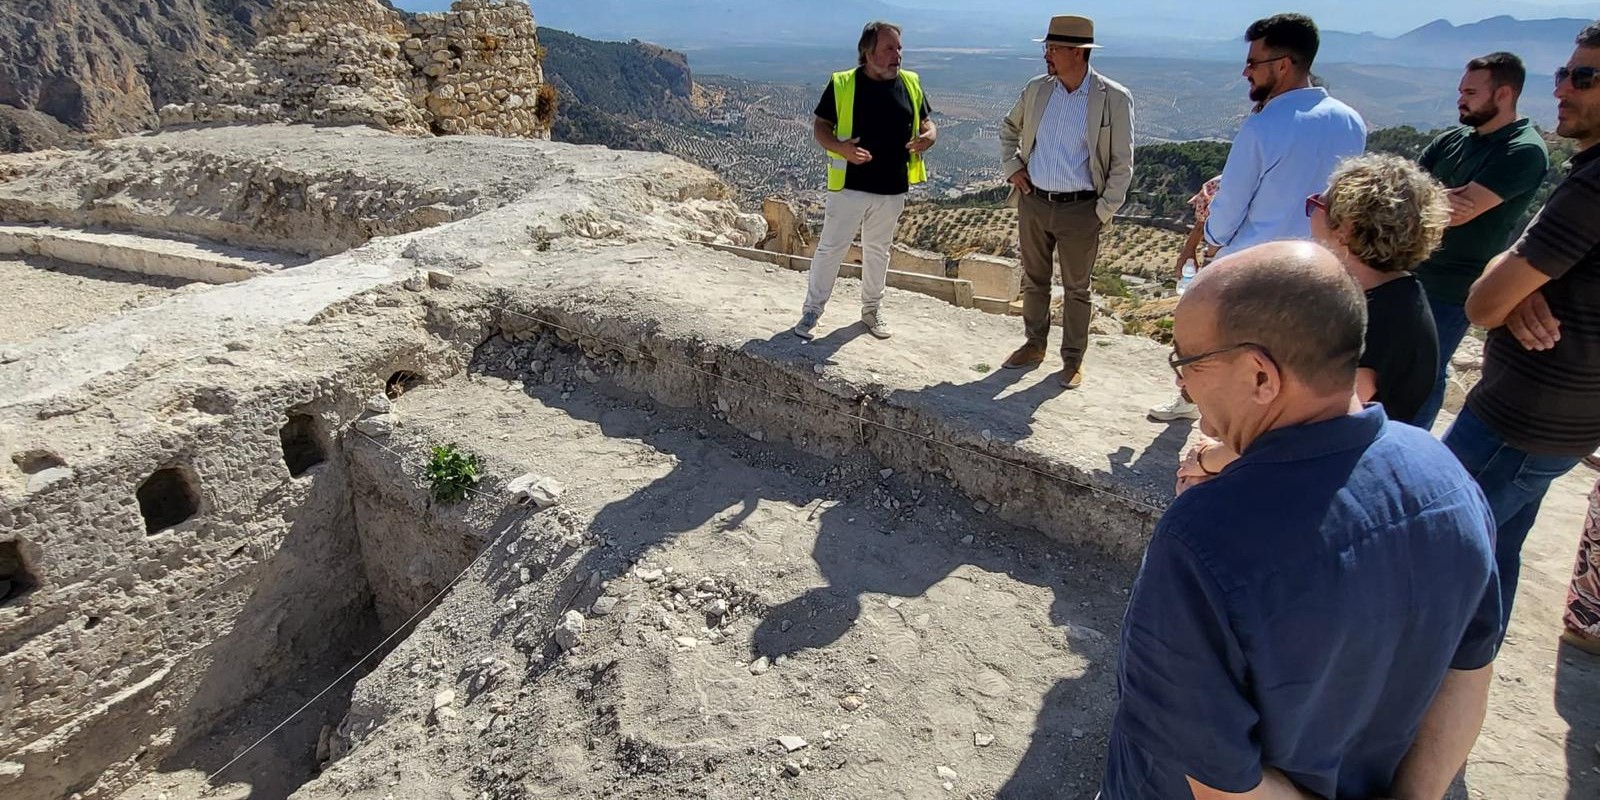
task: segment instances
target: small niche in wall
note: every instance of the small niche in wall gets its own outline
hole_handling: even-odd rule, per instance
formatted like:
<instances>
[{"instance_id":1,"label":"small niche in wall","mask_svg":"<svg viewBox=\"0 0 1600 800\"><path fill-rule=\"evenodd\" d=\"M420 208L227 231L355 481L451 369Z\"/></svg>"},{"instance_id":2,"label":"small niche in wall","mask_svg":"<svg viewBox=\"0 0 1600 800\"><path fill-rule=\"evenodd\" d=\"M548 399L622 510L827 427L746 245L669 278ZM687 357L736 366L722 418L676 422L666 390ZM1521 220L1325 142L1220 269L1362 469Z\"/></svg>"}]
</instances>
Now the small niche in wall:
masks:
<instances>
[{"instance_id":1,"label":"small niche in wall","mask_svg":"<svg viewBox=\"0 0 1600 800\"><path fill-rule=\"evenodd\" d=\"M424 382L424 377L418 373L406 370L398 370L389 377L385 385L385 395L391 400L397 399L408 391Z\"/></svg>"},{"instance_id":2,"label":"small niche in wall","mask_svg":"<svg viewBox=\"0 0 1600 800\"><path fill-rule=\"evenodd\" d=\"M12 461L24 474L31 475L39 473L48 469L64 467L67 463L61 456L51 451L43 449L34 449L12 454Z\"/></svg>"},{"instance_id":3,"label":"small niche in wall","mask_svg":"<svg viewBox=\"0 0 1600 800\"><path fill-rule=\"evenodd\" d=\"M147 534L153 534L179 524L191 518L198 510L199 503L198 494L190 477L184 469L177 467L167 467L154 473L140 485L137 491L137 499L146 527Z\"/></svg>"},{"instance_id":4,"label":"small niche in wall","mask_svg":"<svg viewBox=\"0 0 1600 800\"><path fill-rule=\"evenodd\" d=\"M292 476L298 476L326 460L326 453L320 438L317 420L313 416L303 413L291 413L287 423L279 430L284 460Z\"/></svg>"},{"instance_id":5,"label":"small niche in wall","mask_svg":"<svg viewBox=\"0 0 1600 800\"><path fill-rule=\"evenodd\" d=\"M40 581L23 556L19 542L15 540L0 541L0 605L7 605L38 587Z\"/></svg>"}]
</instances>

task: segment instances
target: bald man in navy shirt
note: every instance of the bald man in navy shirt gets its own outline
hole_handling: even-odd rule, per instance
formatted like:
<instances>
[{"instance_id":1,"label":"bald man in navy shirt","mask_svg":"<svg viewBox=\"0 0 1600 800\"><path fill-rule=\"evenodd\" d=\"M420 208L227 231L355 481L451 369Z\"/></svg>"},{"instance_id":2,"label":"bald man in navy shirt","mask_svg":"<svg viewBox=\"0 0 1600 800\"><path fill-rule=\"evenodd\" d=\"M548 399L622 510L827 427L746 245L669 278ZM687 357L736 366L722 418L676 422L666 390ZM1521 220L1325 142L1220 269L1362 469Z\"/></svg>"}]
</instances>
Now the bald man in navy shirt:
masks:
<instances>
[{"instance_id":1,"label":"bald man in navy shirt","mask_svg":"<svg viewBox=\"0 0 1600 800\"><path fill-rule=\"evenodd\" d=\"M1441 797L1465 761L1483 721L1492 663L1502 635L1491 513L1481 490L1448 450L1422 430L1387 420L1381 405L1363 407L1353 394L1365 327L1365 297L1331 253L1310 242L1282 242L1253 247L1217 261L1199 276L1176 309L1172 367L1213 433L1243 456L1212 474L1185 469L1184 489L1156 526L1125 614L1119 661L1119 707L1113 723L1102 793L1106 800L1144 799Z\"/></svg>"}]
</instances>

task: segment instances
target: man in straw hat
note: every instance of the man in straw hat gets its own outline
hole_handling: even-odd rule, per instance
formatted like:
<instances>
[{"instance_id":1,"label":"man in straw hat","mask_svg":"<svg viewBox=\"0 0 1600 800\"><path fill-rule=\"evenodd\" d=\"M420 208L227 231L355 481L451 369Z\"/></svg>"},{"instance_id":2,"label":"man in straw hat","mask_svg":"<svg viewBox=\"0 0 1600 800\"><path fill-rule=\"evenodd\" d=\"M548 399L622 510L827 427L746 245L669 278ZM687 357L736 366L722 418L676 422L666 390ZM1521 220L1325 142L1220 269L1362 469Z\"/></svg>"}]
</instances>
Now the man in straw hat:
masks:
<instances>
[{"instance_id":1,"label":"man in straw hat","mask_svg":"<svg viewBox=\"0 0 1600 800\"><path fill-rule=\"evenodd\" d=\"M862 246L862 322L873 336L885 340L892 334L880 310L886 283L892 240L910 185L925 182L927 173L922 154L936 143L937 131L917 74L901 68L901 28L889 22L870 22L864 27L858 43L859 67L833 74L814 111L814 139L828 154L828 191L823 228L812 260L808 289L800 321L792 330L799 338L810 340L832 292L843 258L859 232Z\"/></svg>"},{"instance_id":2,"label":"man in straw hat","mask_svg":"<svg viewBox=\"0 0 1600 800\"><path fill-rule=\"evenodd\" d=\"M1010 200L1018 209L1021 256L1025 277L1023 290L1025 341L1002 365L1010 369L1030 368L1043 362L1049 337L1052 252L1058 257L1065 294L1061 384L1068 389L1080 386L1091 313L1090 275L1098 250L1100 232L1124 203L1133 173L1133 104L1129 90L1099 74L1089 66L1090 51L1096 48L1093 20L1078 16L1055 16L1042 43L1048 73L1030 80L1001 126L1001 154L1012 189Z\"/></svg>"}]
</instances>

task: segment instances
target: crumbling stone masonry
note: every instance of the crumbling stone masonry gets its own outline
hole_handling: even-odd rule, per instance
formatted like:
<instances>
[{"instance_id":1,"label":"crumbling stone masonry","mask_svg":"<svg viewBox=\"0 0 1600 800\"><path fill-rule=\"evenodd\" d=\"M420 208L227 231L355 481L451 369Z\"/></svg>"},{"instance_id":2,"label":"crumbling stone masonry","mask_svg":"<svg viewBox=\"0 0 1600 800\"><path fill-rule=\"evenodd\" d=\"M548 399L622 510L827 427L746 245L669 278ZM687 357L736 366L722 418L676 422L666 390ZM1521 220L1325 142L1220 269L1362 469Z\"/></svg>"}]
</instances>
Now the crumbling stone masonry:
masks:
<instances>
[{"instance_id":1,"label":"crumbling stone masonry","mask_svg":"<svg viewBox=\"0 0 1600 800\"><path fill-rule=\"evenodd\" d=\"M246 58L231 65L203 86L199 101L160 109L163 126L211 123L290 121L366 124L397 132L444 134L478 134L548 139L555 112L556 92L543 80L542 53L530 8L517 0L457 0L448 13L405 15L375 0L284 0L273 7L264 35Z\"/></svg>"},{"instance_id":2,"label":"crumbling stone masonry","mask_svg":"<svg viewBox=\"0 0 1600 800\"><path fill-rule=\"evenodd\" d=\"M544 82L541 64L543 54L528 5L500 0L458 0L448 14L414 16L409 22L410 37L404 43L405 54L413 69L426 78L425 113L436 134L481 134L547 138L554 118L556 98L555 88Z\"/></svg>"}]
</instances>

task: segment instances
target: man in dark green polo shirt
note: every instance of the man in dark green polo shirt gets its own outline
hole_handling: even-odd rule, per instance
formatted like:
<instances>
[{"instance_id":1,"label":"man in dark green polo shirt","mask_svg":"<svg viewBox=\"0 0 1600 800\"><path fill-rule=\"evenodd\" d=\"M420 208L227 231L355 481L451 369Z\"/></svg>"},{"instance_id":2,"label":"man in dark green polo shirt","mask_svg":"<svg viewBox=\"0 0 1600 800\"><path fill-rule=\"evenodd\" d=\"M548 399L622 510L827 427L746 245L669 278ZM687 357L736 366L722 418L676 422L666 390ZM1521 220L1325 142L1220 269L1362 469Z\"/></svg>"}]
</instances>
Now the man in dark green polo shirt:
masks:
<instances>
[{"instance_id":1,"label":"man in dark green polo shirt","mask_svg":"<svg viewBox=\"0 0 1600 800\"><path fill-rule=\"evenodd\" d=\"M1548 170L1548 152L1542 138L1529 119L1518 116L1517 105L1527 74L1519 56L1499 51L1470 61L1459 86L1458 112L1461 125L1438 136L1423 152L1418 162L1450 190L1452 218L1440 249L1415 271L1424 285L1438 331L1440 362L1434 390L1415 417L1415 425L1430 429L1443 403L1449 362L1468 328L1465 305L1469 290L1490 260L1504 250L1517 231L1512 229L1525 213Z\"/></svg>"}]
</instances>

